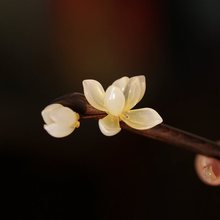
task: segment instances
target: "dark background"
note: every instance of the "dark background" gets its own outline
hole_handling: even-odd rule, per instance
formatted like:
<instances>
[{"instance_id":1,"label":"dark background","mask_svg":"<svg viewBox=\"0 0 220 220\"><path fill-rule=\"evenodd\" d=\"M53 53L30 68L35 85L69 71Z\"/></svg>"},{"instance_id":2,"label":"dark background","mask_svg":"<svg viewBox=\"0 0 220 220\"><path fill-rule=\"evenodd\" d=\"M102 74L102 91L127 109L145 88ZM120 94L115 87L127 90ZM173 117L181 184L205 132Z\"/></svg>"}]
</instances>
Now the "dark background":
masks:
<instances>
[{"instance_id":1,"label":"dark background","mask_svg":"<svg viewBox=\"0 0 220 220\"><path fill-rule=\"evenodd\" d=\"M82 80L92 78L98 80L106 87L121 76L143 74L147 77L147 92L139 106L148 106L157 110L167 124L216 140L220 139L220 106L219 102L220 92L220 62L220 4L218 0L117 1L85 0L64 1L22 0L0 0L0 57L1 63L0 98L1 102L0 127L1 142L0 149L0 199L3 204L0 208L0 219L26 219L110 219L114 220L169 219L219 219L220 188L204 185L198 178L194 169L194 154L180 149L122 131L119 135L109 138L100 133L96 121L84 121L73 134L63 139L52 138L43 129L43 123L40 112L51 100L64 94L76 91L82 92Z\"/></svg>"}]
</instances>

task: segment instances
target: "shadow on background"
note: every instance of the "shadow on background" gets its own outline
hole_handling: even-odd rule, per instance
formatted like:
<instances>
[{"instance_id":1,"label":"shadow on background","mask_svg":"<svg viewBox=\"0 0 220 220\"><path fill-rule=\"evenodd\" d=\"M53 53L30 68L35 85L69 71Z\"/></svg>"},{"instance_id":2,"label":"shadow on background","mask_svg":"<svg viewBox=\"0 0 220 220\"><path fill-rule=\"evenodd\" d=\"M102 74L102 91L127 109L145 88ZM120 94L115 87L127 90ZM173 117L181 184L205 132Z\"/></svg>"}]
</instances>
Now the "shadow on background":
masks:
<instances>
[{"instance_id":1,"label":"shadow on background","mask_svg":"<svg viewBox=\"0 0 220 220\"><path fill-rule=\"evenodd\" d=\"M3 0L0 4L0 23L1 33L0 40L1 78L0 85L1 111L0 120L1 148L0 146L1 199L4 204L1 208L1 215L6 212L9 220L13 215L20 219L27 217L31 219L139 219L209 219L218 217L220 189L203 185L198 179L194 170L194 154L128 133L124 131L111 138L105 137L99 132L96 121L86 121L69 137L62 139L53 139L42 128L43 123L40 112L51 100L66 93L82 90L81 80L91 78L98 80L106 87L119 77L126 75L131 76L139 74L146 74L148 90L140 105L152 107L160 113L166 123L215 140L219 139L220 124L219 85L220 77L219 73L220 17L219 11L220 5L218 1L211 0L163 1L103 1L99 0L91 1L69 0L59 1L27 1Z\"/></svg>"}]
</instances>

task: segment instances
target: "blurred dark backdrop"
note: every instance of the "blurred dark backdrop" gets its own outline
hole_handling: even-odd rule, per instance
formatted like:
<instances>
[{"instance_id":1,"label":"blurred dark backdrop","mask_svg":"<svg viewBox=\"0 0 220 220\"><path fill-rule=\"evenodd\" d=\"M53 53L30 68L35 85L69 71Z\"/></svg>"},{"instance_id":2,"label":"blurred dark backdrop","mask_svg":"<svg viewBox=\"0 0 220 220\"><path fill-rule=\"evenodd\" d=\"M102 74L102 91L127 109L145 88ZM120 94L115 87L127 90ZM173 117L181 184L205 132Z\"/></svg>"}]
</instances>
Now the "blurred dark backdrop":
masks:
<instances>
[{"instance_id":1,"label":"blurred dark backdrop","mask_svg":"<svg viewBox=\"0 0 220 220\"><path fill-rule=\"evenodd\" d=\"M40 112L52 99L73 91L82 91L82 79L93 78L99 81L106 87L119 77L126 75L131 76L139 74L146 74L148 90L140 105L152 107L160 113L166 123L215 140L220 139L220 106L219 102L220 92L220 62L220 2L216 0L157 0L136 1L66 0L61 1L25 0L0 0L0 69L1 75L0 86L1 110L0 119L1 125L0 130L1 140L0 148L1 200L4 204L1 208L1 219L11 219L12 215L19 219L115 219L135 220L148 219L204 219L219 218L220 188L207 186L200 182L194 170L194 154L174 147L140 137L123 131L115 137L107 138L100 133L96 121L86 121L69 137L62 139L53 139L43 129L43 123ZM3 213L7 213L7 217L3 217Z\"/></svg>"}]
</instances>

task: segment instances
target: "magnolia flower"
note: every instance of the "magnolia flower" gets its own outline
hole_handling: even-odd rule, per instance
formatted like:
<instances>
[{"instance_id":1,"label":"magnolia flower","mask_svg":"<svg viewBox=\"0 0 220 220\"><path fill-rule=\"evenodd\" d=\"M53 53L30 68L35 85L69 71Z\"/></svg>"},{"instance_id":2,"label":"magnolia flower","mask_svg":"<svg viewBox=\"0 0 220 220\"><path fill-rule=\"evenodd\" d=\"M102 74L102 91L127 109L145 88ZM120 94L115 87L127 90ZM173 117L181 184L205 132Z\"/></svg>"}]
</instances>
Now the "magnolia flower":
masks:
<instances>
[{"instance_id":1,"label":"magnolia flower","mask_svg":"<svg viewBox=\"0 0 220 220\"><path fill-rule=\"evenodd\" d=\"M99 110L106 112L107 116L99 120L99 127L102 133L107 136L112 136L116 134L121 130L119 121L123 121L129 126L135 129L142 130L149 129L161 123L162 123L162 119L158 113L154 110L150 108L145 108L130 110L143 98L146 88L145 76L142 75L129 78L125 76L117 80L110 86L104 91L103 87L98 81L89 79L90 80L84 80L83 83L84 93L86 98L90 105Z\"/></svg>"},{"instance_id":2,"label":"magnolia flower","mask_svg":"<svg viewBox=\"0 0 220 220\"><path fill-rule=\"evenodd\" d=\"M72 133L75 129L76 128L78 128L80 124L78 120L79 120L79 114L71 110L71 109L60 104L52 104L50 105L49 105L41 112L43 119L45 123L44 128L50 135L54 137L59 138L67 136Z\"/></svg>"}]
</instances>

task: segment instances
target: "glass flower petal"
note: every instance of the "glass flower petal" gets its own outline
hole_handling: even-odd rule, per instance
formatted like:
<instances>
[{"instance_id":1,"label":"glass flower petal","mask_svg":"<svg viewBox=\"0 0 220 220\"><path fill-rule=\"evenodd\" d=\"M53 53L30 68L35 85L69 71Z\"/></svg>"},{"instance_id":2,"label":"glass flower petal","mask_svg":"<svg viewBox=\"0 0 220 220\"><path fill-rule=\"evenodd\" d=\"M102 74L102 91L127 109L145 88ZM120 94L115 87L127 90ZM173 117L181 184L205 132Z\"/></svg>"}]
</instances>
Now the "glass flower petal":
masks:
<instances>
[{"instance_id":1,"label":"glass flower petal","mask_svg":"<svg viewBox=\"0 0 220 220\"><path fill-rule=\"evenodd\" d=\"M62 108L57 108L52 111L51 111L49 115L52 121L62 126L70 127L71 126L75 126L76 123L79 119L79 115L75 112L69 108L67 107L62 106Z\"/></svg>"},{"instance_id":2,"label":"glass flower petal","mask_svg":"<svg viewBox=\"0 0 220 220\"><path fill-rule=\"evenodd\" d=\"M98 81L94 80L84 80L83 83L84 94L86 98L90 105L91 105L95 108L102 111L105 111L104 104L104 100L105 92L102 86Z\"/></svg>"},{"instance_id":3,"label":"glass flower petal","mask_svg":"<svg viewBox=\"0 0 220 220\"><path fill-rule=\"evenodd\" d=\"M107 136L112 136L120 132L121 129L119 123L119 118L111 115L107 115L107 116L99 120L99 127L102 133Z\"/></svg>"},{"instance_id":4,"label":"glass flower petal","mask_svg":"<svg viewBox=\"0 0 220 220\"><path fill-rule=\"evenodd\" d=\"M145 91L144 87L143 86L144 83L141 83L140 78L138 77L131 77L125 89L124 93L126 102L125 105L125 111L127 111L134 107L140 100L143 96L143 91Z\"/></svg>"},{"instance_id":5,"label":"glass flower petal","mask_svg":"<svg viewBox=\"0 0 220 220\"><path fill-rule=\"evenodd\" d=\"M111 87L110 85L106 91L106 94L104 99L104 103L106 110L107 108L107 113L109 113L115 116L119 116L123 111L125 103L125 99L124 95L121 90L117 87L112 85Z\"/></svg>"},{"instance_id":6,"label":"glass flower petal","mask_svg":"<svg viewBox=\"0 0 220 220\"><path fill-rule=\"evenodd\" d=\"M140 76L135 76L130 79L134 78L138 79L140 87L140 91L139 100L138 102L142 99L145 93L146 89L146 79L144 75L138 75Z\"/></svg>"},{"instance_id":7,"label":"glass flower petal","mask_svg":"<svg viewBox=\"0 0 220 220\"><path fill-rule=\"evenodd\" d=\"M115 81L114 81L112 85L116 86L121 89L121 90L123 93L129 81L129 77L125 77L127 76L123 77Z\"/></svg>"},{"instance_id":8,"label":"glass flower petal","mask_svg":"<svg viewBox=\"0 0 220 220\"><path fill-rule=\"evenodd\" d=\"M64 127L58 124L52 123L53 124L45 125L44 124L44 129L52 136L57 138L61 138L67 136L73 132L75 128L76 127Z\"/></svg>"},{"instance_id":9,"label":"glass flower petal","mask_svg":"<svg viewBox=\"0 0 220 220\"><path fill-rule=\"evenodd\" d=\"M52 123L53 121L50 117L50 113L54 111L52 110L58 109L64 107L60 104L55 103L55 104L48 105L41 113L42 116L45 123L48 124Z\"/></svg>"},{"instance_id":10,"label":"glass flower petal","mask_svg":"<svg viewBox=\"0 0 220 220\"><path fill-rule=\"evenodd\" d=\"M136 129L141 130L149 129L159 124L163 121L160 115L154 110L150 108L140 108L142 109L131 110L128 112L121 115L121 119L128 125L131 127Z\"/></svg>"}]
</instances>

